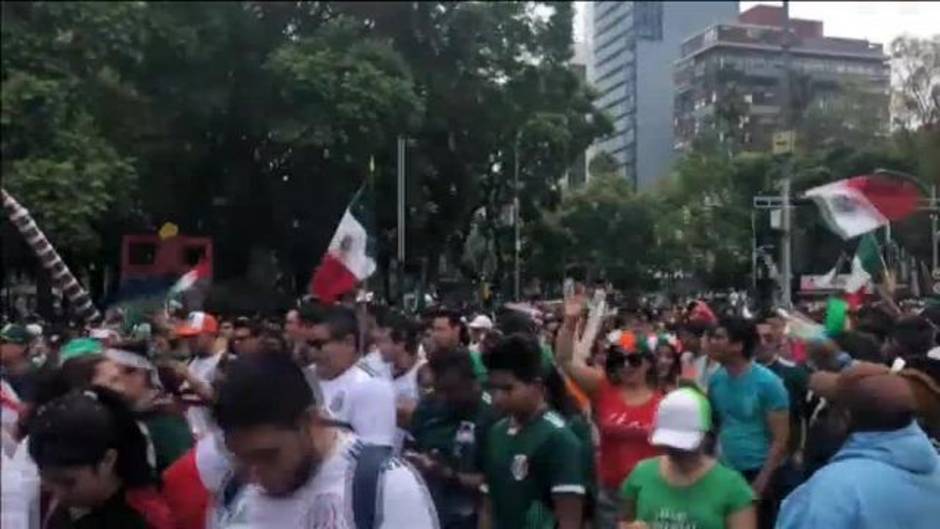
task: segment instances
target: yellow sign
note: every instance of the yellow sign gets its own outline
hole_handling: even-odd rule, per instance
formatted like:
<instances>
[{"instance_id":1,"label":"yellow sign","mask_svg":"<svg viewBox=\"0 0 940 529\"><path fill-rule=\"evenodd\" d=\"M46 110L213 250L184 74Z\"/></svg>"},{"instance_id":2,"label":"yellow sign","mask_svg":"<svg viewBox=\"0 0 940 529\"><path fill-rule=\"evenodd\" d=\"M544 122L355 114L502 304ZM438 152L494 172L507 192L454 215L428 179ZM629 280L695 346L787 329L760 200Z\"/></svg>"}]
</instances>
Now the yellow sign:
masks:
<instances>
[{"instance_id":1,"label":"yellow sign","mask_svg":"<svg viewBox=\"0 0 940 529\"><path fill-rule=\"evenodd\" d=\"M168 222L162 226L158 232L158 234L161 240L172 238L177 236L179 232L178 226L172 223Z\"/></svg>"},{"instance_id":2,"label":"yellow sign","mask_svg":"<svg viewBox=\"0 0 940 529\"><path fill-rule=\"evenodd\" d=\"M773 135L773 145L772 150L773 154L782 154L791 153L795 149L796 135L793 130L787 131L775 132Z\"/></svg>"}]
</instances>

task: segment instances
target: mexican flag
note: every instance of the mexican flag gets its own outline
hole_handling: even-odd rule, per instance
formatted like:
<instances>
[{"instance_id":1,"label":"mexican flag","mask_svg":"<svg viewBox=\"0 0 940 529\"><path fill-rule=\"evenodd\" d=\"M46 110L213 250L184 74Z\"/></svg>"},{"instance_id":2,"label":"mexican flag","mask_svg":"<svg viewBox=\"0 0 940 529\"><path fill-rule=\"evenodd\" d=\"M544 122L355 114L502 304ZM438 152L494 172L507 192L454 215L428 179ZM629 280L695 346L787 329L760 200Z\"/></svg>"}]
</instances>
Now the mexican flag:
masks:
<instances>
[{"instance_id":1,"label":"mexican flag","mask_svg":"<svg viewBox=\"0 0 940 529\"><path fill-rule=\"evenodd\" d=\"M208 261L202 260L192 269L186 273L171 287L170 294L171 297L191 289L200 281L207 279L211 276L211 269Z\"/></svg>"},{"instance_id":2,"label":"mexican flag","mask_svg":"<svg viewBox=\"0 0 940 529\"><path fill-rule=\"evenodd\" d=\"M850 239L872 231L893 221L901 220L915 211L922 192L919 186L914 181L885 173L877 173L842 180L808 190L804 195L816 202L828 226L844 239Z\"/></svg>"},{"instance_id":3,"label":"mexican flag","mask_svg":"<svg viewBox=\"0 0 940 529\"><path fill-rule=\"evenodd\" d=\"M845 285L846 298L853 307L859 306L867 286L877 280L886 270L886 266L881 254L879 246L874 236L870 233L861 238L852 261L851 273Z\"/></svg>"},{"instance_id":4,"label":"mexican flag","mask_svg":"<svg viewBox=\"0 0 940 529\"><path fill-rule=\"evenodd\" d=\"M323 302L332 303L348 292L354 289L362 281L369 277L376 269L374 241L370 233L372 223L369 202L364 188L356 193L342 217L326 252L314 273L311 282L311 293Z\"/></svg>"}]
</instances>

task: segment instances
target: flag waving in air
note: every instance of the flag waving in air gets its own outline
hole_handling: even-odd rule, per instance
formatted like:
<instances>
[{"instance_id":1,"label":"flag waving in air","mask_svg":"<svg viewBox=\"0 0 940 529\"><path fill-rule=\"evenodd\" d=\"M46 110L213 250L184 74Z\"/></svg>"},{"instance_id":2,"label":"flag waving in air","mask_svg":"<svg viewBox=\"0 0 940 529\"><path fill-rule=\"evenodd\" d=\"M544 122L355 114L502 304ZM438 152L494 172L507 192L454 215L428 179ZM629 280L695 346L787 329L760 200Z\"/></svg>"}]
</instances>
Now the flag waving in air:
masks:
<instances>
[{"instance_id":1,"label":"flag waving in air","mask_svg":"<svg viewBox=\"0 0 940 529\"><path fill-rule=\"evenodd\" d=\"M852 267L850 275L845 285L846 298L852 307L858 307L861 303L862 298L867 287L885 273L886 267L877 240L870 232L861 238L852 261Z\"/></svg>"},{"instance_id":2,"label":"flag waving in air","mask_svg":"<svg viewBox=\"0 0 940 529\"><path fill-rule=\"evenodd\" d=\"M203 259L192 269L182 276L173 286L170 291L170 295L174 296L191 289L201 280L208 279L211 274L210 266L207 260Z\"/></svg>"},{"instance_id":3,"label":"flag waving in air","mask_svg":"<svg viewBox=\"0 0 940 529\"><path fill-rule=\"evenodd\" d=\"M352 290L362 281L369 277L377 269L374 255L374 241L370 233L372 223L365 187L356 193L342 217L326 252L314 273L311 283L311 293L325 303L332 303L346 293Z\"/></svg>"},{"instance_id":4,"label":"flag waving in air","mask_svg":"<svg viewBox=\"0 0 940 529\"><path fill-rule=\"evenodd\" d=\"M918 201L922 196L922 190L916 182L909 178L885 172L877 172L872 175L859 176L831 183L808 190L804 195L816 202L828 226L844 239L849 239L872 231L891 222L900 220L908 216L916 210Z\"/></svg>"}]
</instances>

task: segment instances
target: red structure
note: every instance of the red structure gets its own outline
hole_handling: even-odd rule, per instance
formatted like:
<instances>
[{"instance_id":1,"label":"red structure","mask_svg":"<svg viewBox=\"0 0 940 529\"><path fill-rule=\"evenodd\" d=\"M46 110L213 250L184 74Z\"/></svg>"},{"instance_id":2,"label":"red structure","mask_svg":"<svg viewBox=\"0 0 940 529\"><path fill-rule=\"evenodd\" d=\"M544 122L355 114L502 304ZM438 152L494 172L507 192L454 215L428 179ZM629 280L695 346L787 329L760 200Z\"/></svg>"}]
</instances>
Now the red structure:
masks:
<instances>
[{"instance_id":1,"label":"red structure","mask_svg":"<svg viewBox=\"0 0 940 529\"><path fill-rule=\"evenodd\" d=\"M738 18L741 23L760 26L782 27L784 19L784 11L782 7L766 5L756 5L750 9L741 13ZM823 38L823 23L820 21L794 18L790 18L790 24L792 29L795 34L802 38Z\"/></svg>"},{"instance_id":2,"label":"red structure","mask_svg":"<svg viewBox=\"0 0 940 529\"><path fill-rule=\"evenodd\" d=\"M121 284L135 280L143 280L163 278L177 278L190 270L203 258L208 262L211 277L213 258L213 248L211 239L204 237L193 237L180 235L162 240L157 234L125 235L122 240L121 275Z\"/></svg>"}]
</instances>

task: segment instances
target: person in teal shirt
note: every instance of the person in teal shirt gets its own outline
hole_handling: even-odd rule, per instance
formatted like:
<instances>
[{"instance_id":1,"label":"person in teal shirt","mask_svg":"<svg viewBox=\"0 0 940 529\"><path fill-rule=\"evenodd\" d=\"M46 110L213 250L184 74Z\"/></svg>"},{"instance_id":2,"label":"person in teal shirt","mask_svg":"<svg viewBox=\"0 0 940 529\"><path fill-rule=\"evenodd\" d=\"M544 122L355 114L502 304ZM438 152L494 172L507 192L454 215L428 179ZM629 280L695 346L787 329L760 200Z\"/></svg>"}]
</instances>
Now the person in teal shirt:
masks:
<instances>
[{"instance_id":1,"label":"person in teal shirt","mask_svg":"<svg viewBox=\"0 0 940 529\"><path fill-rule=\"evenodd\" d=\"M708 394L716 417L720 422L718 437L722 462L741 473L750 483L760 500L759 519L761 529L772 527L779 499L773 487L774 475L786 457L790 426L789 417L789 397L783 381L769 369L753 361L758 338L754 322L740 318L724 318L711 334L709 344L711 354L723 365L709 380Z\"/></svg>"}]
</instances>

